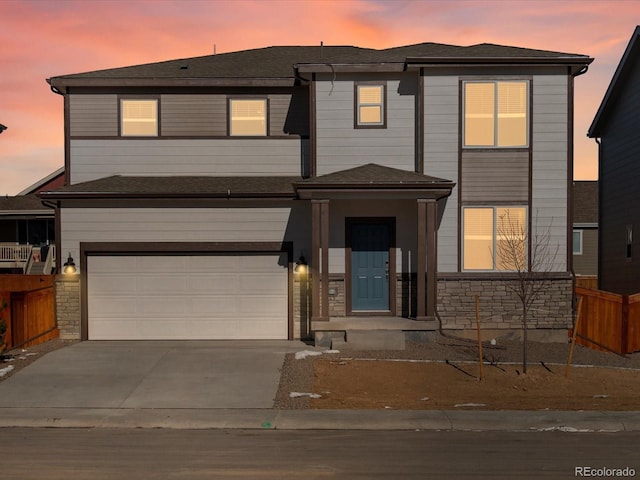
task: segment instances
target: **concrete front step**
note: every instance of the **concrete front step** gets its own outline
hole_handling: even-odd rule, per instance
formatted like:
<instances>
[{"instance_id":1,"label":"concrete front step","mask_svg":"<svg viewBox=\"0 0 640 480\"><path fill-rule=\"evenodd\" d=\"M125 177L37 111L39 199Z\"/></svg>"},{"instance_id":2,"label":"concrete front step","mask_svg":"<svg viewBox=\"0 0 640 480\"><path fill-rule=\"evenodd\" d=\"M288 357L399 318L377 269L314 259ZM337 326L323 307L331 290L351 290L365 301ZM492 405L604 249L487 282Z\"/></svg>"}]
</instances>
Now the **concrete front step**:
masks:
<instances>
[{"instance_id":1,"label":"concrete front step","mask_svg":"<svg viewBox=\"0 0 640 480\"><path fill-rule=\"evenodd\" d=\"M332 338L331 348L335 350L405 350L405 333L401 331L379 330L350 330L345 332L344 338L336 337Z\"/></svg>"}]
</instances>

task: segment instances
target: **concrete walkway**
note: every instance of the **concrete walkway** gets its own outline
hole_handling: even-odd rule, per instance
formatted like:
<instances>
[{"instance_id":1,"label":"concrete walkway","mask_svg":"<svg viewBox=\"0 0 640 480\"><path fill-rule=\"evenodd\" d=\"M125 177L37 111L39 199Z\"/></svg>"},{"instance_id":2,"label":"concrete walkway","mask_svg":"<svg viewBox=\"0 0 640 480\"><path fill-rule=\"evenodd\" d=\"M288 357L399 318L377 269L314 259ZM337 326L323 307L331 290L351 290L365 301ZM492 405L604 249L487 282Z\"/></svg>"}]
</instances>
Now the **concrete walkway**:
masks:
<instances>
[{"instance_id":1,"label":"concrete walkway","mask_svg":"<svg viewBox=\"0 0 640 480\"><path fill-rule=\"evenodd\" d=\"M385 430L532 431L555 430L574 432L608 431L640 431L640 412L467 411L319 410L277 410L272 408L285 353L313 349L302 342L288 341L148 342L82 342L50 353L0 384L0 427L139 428L213 429L217 428L268 429L332 429Z\"/></svg>"}]
</instances>

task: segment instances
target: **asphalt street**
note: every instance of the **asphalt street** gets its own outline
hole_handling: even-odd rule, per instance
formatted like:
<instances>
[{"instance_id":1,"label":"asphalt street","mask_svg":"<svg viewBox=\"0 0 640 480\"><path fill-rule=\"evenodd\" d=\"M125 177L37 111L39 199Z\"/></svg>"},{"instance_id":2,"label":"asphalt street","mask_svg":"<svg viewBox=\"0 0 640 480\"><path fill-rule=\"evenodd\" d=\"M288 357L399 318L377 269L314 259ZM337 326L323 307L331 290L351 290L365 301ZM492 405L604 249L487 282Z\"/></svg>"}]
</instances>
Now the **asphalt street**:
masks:
<instances>
[{"instance_id":1,"label":"asphalt street","mask_svg":"<svg viewBox=\"0 0 640 480\"><path fill-rule=\"evenodd\" d=\"M3 478L50 480L55 479L213 479L420 479L576 479L576 468L605 469L633 469L640 476L640 460L637 453L640 432L599 433L530 432L345 431L209 430L135 429L62 429L6 428L0 430L3 439L1 468Z\"/></svg>"}]
</instances>

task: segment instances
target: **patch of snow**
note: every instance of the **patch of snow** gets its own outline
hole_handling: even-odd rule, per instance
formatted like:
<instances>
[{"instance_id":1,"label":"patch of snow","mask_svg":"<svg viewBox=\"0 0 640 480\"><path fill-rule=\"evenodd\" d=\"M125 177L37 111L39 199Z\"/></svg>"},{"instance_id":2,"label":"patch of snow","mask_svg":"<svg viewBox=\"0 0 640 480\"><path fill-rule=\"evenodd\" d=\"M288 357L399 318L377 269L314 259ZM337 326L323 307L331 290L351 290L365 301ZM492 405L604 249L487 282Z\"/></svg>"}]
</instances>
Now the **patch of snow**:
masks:
<instances>
[{"instance_id":1,"label":"patch of snow","mask_svg":"<svg viewBox=\"0 0 640 480\"><path fill-rule=\"evenodd\" d=\"M428 397L424 397L419 400L423 401L428 401L431 399Z\"/></svg>"},{"instance_id":2,"label":"patch of snow","mask_svg":"<svg viewBox=\"0 0 640 480\"><path fill-rule=\"evenodd\" d=\"M486 406L486 404L480 403L464 403L462 404L456 404L453 406L457 408L460 407L482 407Z\"/></svg>"},{"instance_id":3,"label":"patch of snow","mask_svg":"<svg viewBox=\"0 0 640 480\"><path fill-rule=\"evenodd\" d=\"M491 345L494 346L498 343L497 342L495 338L492 338L490 342Z\"/></svg>"},{"instance_id":4,"label":"patch of snow","mask_svg":"<svg viewBox=\"0 0 640 480\"><path fill-rule=\"evenodd\" d=\"M320 394L309 393L305 392L290 392L289 396L292 398L308 397L311 398L321 398Z\"/></svg>"},{"instance_id":5,"label":"patch of snow","mask_svg":"<svg viewBox=\"0 0 640 480\"><path fill-rule=\"evenodd\" d=\"M300 351L295 353L295 359L298 360L303 359L309 356L315 356L322 355L322 352L307 350L303 350L305 351Z\"/></svg>"},{"instance_id":6,"label":"patch of snow","mask_svg":"<svg viewBox=\"0 0 640 480\"><path fill-rule=\"evenodd\" d=\"M594 395L593 398L607 398L610 396L605 394L600 394L598 395Z\"/></svg>"},{"instance_id":7,"label":"patch of snow","mask_svg":"<svg viewBox=\"0 0 640 480\"><path fill-rule=\"evenodd\" d=\"M10 365L6 367L1 369L0 370L0 377L3 377L14 369L14 366Z\"/></svg>"},{"instance_id":8,"label":"patch of snow","mask_svg":"<svg viewBox=\"0 0 640 480\"><path fill-rule=\"evenodd\" d=\"M589 432L592 430L586 429L578 429L574 427L566 426L556 426L554 427L540 428L534 429L538 431L558 431L571 433L582 432Z\"/></svg>"},{"instance_id":9,"label":"patch of snow","mask_svg":"<svg viewBox=\"0 0 640 480\"><path fill-rule=\"evenodd\" d=\"M331 349L332 350L326 350L321 353L325 354L339 354L340 352L339 350L335 350Z\"/></svg>"}]
</instances>

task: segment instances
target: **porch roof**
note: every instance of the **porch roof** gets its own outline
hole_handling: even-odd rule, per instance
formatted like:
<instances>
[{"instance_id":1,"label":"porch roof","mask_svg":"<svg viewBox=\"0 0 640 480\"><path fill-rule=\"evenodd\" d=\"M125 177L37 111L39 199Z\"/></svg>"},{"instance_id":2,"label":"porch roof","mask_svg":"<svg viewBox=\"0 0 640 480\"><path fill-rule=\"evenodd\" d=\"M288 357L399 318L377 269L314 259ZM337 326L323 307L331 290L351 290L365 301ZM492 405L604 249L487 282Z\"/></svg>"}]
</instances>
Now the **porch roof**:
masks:
<instances>
[{"instance_id":1,"label":"porch roof","mask_svg":"<svg viewBox=\"0 0 640 480\"><path fill-rule=\"evenodd\" d=\"M296 190L300 198L310 198L314 196L339 193L396 193L400 192L418 197L437 198L448 195L456 184L449 180L430 176L415 172L388 167L372 163L299 181L295 183Z\"/></svg>"},{"instance_id":2,"label":"porch roof","mask_svg":"<svg viewBox=\"0 0 640 480\"><path fill-rule=\"evenodd\" d=\"M230 199L251 198L295 198L293 184L302 178L291 176L257 177L237 176L222 177L208 176L121 176L117 175L91 181L75 184L51 191L42 192L38 195L44 200L89 199L130 199L134 198L149 199L178 198L226 198Z\"/></svg>"},{"instance_id":3,"label":"porch roof","mask_svg":"<svg viewBox=\"0 0 640 480\"><path fill-rule=\"evenodd\" d=\"M46 216L54 217L54 211L50 208L44 206L38 197L32 193L28 195L24 195L0 197L0 217L13 216L23 216L27 215Z\"/></svg>"}]
</instances>

